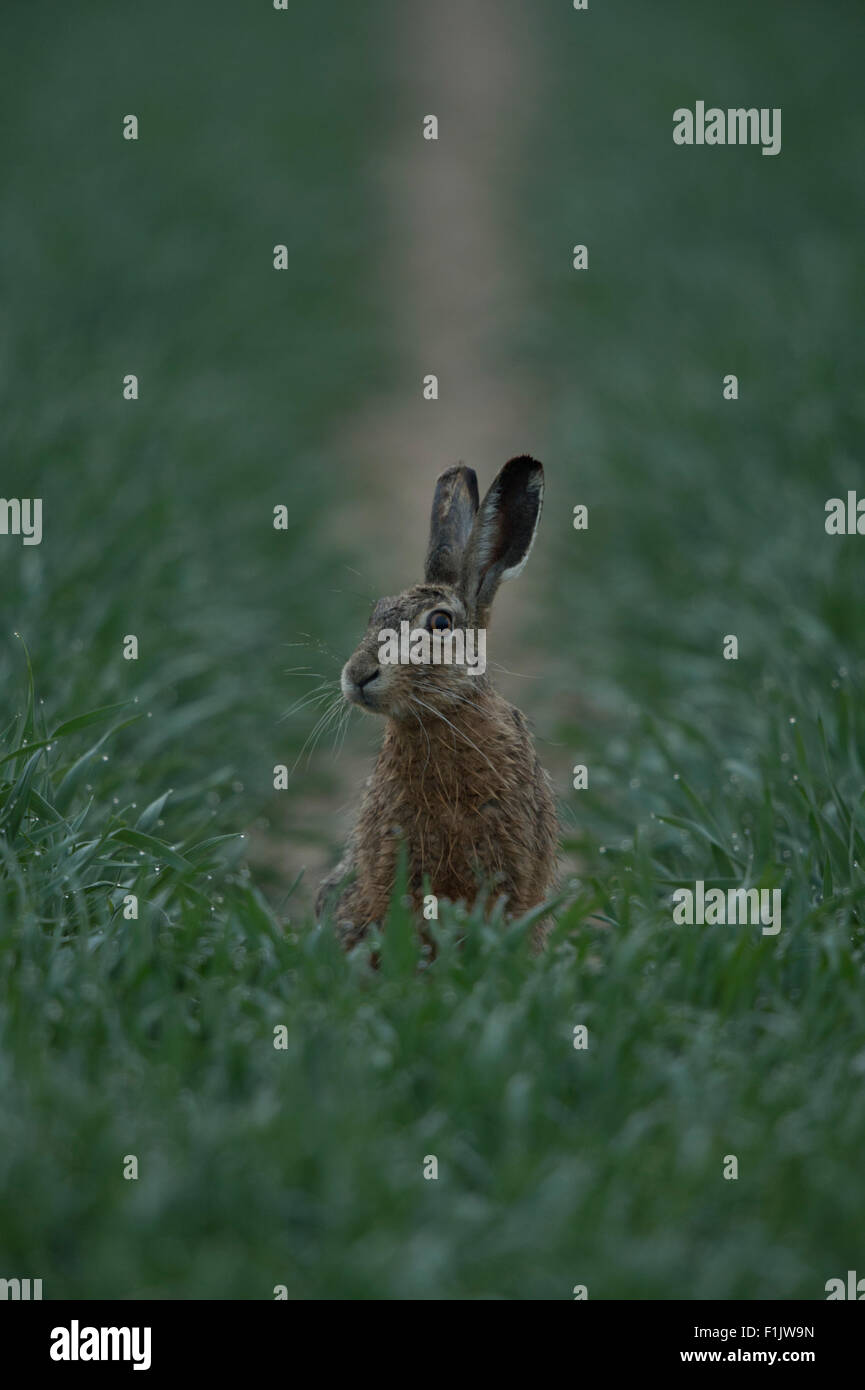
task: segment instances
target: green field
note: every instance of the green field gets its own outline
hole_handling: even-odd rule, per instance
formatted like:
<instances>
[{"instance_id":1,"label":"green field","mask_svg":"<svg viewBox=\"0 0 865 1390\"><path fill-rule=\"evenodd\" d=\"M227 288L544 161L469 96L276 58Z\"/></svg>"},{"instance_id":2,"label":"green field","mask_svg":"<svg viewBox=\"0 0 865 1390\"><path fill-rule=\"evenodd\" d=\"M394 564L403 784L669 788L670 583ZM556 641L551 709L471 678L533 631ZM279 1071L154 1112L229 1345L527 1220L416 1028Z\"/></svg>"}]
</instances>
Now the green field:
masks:
<instances>
[{"instance_id":1,"label":"green field","mask_svg":"<svg viewBox=\"0 0 865 1390\"><path fill-rule=\"evenodd\" d=\"M548 951L533 959L524 924L490 924L443 906L436 962L419 961L411 925L395 907L372 970L364 947L347 959L310 914L310 884L294 871L315 802L337 853L337 807L352 800L376 730L358 723L335 758L327 741L300 756L323 705L302 703L350 652L368 615L369 497L381 493L346 444L367 403L407 391L387 263L382 151L436 94L407 98L395 34L410 5L316 7L86 0L63 14L12 4L0 64L0 118L8 153L0 212L0 495L44 499L42 545L0 536L0 1277L42 1278L45 1298L270 1298L279 1284L295 1299L570 1299L580 1283L592 1299L823 1299L826 1280L863 1267L865 792L865 539L825 534L825 501L865 487L860 67L865 21L857 5L728 3L710 18L686 3L491 6L535 86L501 94L523 134L499 165L497 196L523 299L486 366L537 384L534 409L512 449L544 460L549 487L524 622L533 675L517 692L561 795L566 886ZM674 147L671 111L698 101L783 108L783 152ZM670 895L695 882L782 890L783 928L674 926ZM288 791L273 793L274 765L294 767ZM141 139L122 140L124 113L139 114ZM589 246L589 271L571 269L573 244ZM570 788L574 763L589 766L588 790ZM273 271L273 244L288 245L289 270ZM126 373L139 375L140 399L122 399ZM721 399L728 372L739 375L739 400ZM503 459L470 459L486 482ZM586 532L570 524L576 503L590 508ZM726 635L738 636L739 660L722 659ZM123 660L126 635L139 637L138 661ZM438 1181L423 1180L425 1156L438 1157Z\"/></svg>"}]
</instances>

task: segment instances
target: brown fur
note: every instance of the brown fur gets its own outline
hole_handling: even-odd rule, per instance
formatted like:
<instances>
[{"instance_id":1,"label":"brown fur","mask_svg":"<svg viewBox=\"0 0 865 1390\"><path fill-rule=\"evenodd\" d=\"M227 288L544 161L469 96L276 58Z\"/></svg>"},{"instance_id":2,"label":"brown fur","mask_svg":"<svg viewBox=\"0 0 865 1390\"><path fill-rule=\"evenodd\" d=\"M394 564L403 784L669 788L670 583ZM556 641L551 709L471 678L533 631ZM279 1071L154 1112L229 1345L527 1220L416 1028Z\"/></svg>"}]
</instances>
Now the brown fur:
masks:
<instances>
[{"instance_id":1,"label":"brown fur","mask_svg":"<svg viewBox=\"0 0 865 1390\"><path fill-rule=\"evenodd\" d=\"M555 871L558 828L551 783L538 761L524 716L495 692L485 675L471 675L461 666L378 666L379 632L406 619L414 625L442 605L453 617L455 627L485 627L489 606L500 576L495 573L528 556L539 514L543 474L533 460L519 459L504 467L478 514L477 489L471 469L451 469L439 479L433 511L426 583L376 605L364 639L344 669L342 686L348 698L386 716L385 737L372 775L366 784L356 825L342 862L322 883L316 903L318 914L351 873L332 910L342 942L350 948L373 923L383 923L393 891L400 845L408 847L408 890L418 913L425 892L471 905L482 890L493 900L505 894L507 915L519 916L541 903L551 888ZM493 493L502 480L514 497Z\"/></svg>"}]
</instances>

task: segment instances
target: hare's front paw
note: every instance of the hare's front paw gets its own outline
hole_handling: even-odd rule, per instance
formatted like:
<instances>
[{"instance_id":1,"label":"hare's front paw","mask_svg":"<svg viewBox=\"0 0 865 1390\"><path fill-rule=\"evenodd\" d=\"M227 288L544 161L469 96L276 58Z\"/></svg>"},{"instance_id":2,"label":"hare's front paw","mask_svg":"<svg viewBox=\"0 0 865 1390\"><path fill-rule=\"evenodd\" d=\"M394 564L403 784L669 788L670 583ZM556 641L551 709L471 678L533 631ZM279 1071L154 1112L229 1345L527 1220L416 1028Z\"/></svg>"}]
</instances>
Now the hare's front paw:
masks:
<instances>
[{"instance_id":1,"label":"hare's front paw","mask_svg":"<svg viewBox=\"0 0 865 1390\"><path fill-rule=\"evenodd\" d=\"M335 922L335 930L338 942L345 951L349 951L365 937L371 924L353 921L345 918L341 918Z\"/></svg>"},{"instance_id":2,"label":"hare's front paw","mask_svg":"<svg viewBox=\"0 0 865 1390\"><path fill-rule=\"evenodd\" d=\"M332 906L339 891L345 886L345 882L352 871L353 866L350 855L346 854L337 865L320 883L315 899L314 907L316 918L320 919L327 909Z\"/></svg>"}]
</instances>

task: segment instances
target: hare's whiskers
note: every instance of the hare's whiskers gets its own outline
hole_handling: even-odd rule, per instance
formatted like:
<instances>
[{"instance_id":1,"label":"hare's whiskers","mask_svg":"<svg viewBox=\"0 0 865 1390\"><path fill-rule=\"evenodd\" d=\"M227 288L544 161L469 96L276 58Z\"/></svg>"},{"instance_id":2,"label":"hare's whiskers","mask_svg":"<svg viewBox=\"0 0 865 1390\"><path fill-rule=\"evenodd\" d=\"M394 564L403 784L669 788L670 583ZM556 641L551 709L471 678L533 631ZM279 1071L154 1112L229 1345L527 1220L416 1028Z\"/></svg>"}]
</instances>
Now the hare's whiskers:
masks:
<instances>
[{"instance_id":1,"label":"hare's whiskers","mask_svg":"<svg viewBox=\"0 0 865 1390\"><path fill-rule=\"evenodd\" d=\"M329 684L318 687L315 691L309 692L299 698L280 718L280 722L286 719L311 704L320 703L330 695L333 689L333 685Z\"/></svg>"},{"instance_id":2,"label":"hare's whiskers","mask_svg":"<svg viewBox=\"0 0 865 1390\"><path fill-rule=\"evenodd\" d=\"M367 578L360 572L346 564L343 565L347 572L354 575L365 583ZM370 603L374 604L376 601L376 597L369 594L362 594L363 597Z\"/></svg>"},{"instance_id":3,"label":"hare's whiskers","mask_svg":"<svg viewBox=\"0 0 865 1390\"><path fill-rule=\"evenodd\" d=\"M445 693L447 698L461 703L473 709L478 709L478 702L475 700L471 700L448 689Z\"/></svg>"},{"instance_id":4,"label":"hare's whiskers","mask_svg":"<svg viewBox=\"0 0 865 1390\"><path fill-rule=\"evenodd\" d=\"M337 727L337 732L334 739L334 747L333 758L338 757L342 750L353 710L353 705L346 703L344 712Z\"/></svg>"},{"instance_id":5,"label":"hare's whiskers","mask_svg":"<svg viewBox=\"0 0 865 1390\"><path fill-rule=\"evenodd\" d=\"M296 647L302 647L310 651L314 650L320 655L324 655L342 667L343 662L339 655L333 651L329 644L322 639L317 637L313 639L310 634L302 633L299 635L311 639L303 642L283 643L282 646L287 648Z\"/></svg>"},{"instance_id":6,"label":"hare's whiskers","mask_svg":"<svg viewBox=\"0 0 865 1390\"><path fill-rule=\"evenodd\" d=\"M309 754L307 758L307 767L315 747L331 721L339 712L341 704L341 695L337 695L325 711L319 718L305 741L291 770L292 776L304 754L309 746Z\"/></svg>"},{"instance_id":7,"label":"hare's whiskers","mask_svg":"<svg viewBox=\"0 0 865 1390\"><path fill-rule=\"evenodd\" d=\"M487 664L495 669L504 673L510 675L525 679L532 679L531 675L527 673L516 672L495 661L489 660Z\"/></svg>"},{"instance_id":8,"label":"hare's whiskers","mask_svg":"<svg viewBox=\"0 0 865 1390\"><path fill-rule=\"evenodd\" d=\"M336 715L335 709L332 708L327 711L315 733L311 740L306 759L306 765L308 768L313 755L318 745L321 741L325 734L335 721Z\"/></svg>"},{"instance_id":9,"label":"hare's whiskers","mask_svg":"<svg viewBox=\"0 0 865 1390\"><path fill-rule=\"evenodd\" d=\"M318 719L310 732L305 739L303 744L291 769L290 775L293 776L310 742L319 729L319 727L327 716L329 707Z\"/></svg>"},{"instance_id":10,"label":"hare's whiskers","mask_svg":"<svg viewBox=\"0 0 865 1390\"><path fill-rule=\"evenodd\" d=\"M429 737L425 729L422 721L415 711L413 709L412 713L422 732L426 740L428 749L427 758L423 771L424 773L429 764L431 756L431 745Z\"/></svg>"},{"instance_id":11,"label":"hare's whiskers","mask_svg":"<svg viewBox=\"0 0 865 1390\"><path fill-rule=\"evenodd\" d=\"M422 701L416 695L412 697L415 703L428 710L439 718L455 732L469 746L475 750L487 762L491 769L495 772L496 768L487 756L460 730L441 714L438 710Z\"/></svg>"},{"instance_id":12,"label":"hare's whiskers","mask_svg":"<svg viewBox=\"0 0 865 1390\"><path fill-rule=\"evenodd\" d=\"M285 722L290 716L294 715L311 706L320 706L327 700L328 696L327 692L321 692L302 701L297 703L294 707L281 716L278 722Z\"/></svg>"}]
</instances>

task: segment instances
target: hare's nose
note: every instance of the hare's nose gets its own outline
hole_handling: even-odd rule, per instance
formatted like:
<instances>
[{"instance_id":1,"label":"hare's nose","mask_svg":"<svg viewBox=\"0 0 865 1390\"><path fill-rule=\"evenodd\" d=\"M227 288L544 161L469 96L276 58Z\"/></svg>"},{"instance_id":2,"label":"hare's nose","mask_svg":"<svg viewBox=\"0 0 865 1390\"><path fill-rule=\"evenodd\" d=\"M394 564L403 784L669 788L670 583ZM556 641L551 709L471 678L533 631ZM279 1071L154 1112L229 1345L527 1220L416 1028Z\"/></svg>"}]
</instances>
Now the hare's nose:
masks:
<instances>
[{"instance_id":1,"label":"hare's nose","mask_svg":"<svg viewBox=\"0 0 865 1390\"><path fill-rule=\"evenodd\" d=\"M350 661L343 669L340 682L343 697L350 702L372 708L381 686L375 686L375 682L381 675L381 669L377 667L356 673Z\"/></svg>"}]
</instances>

